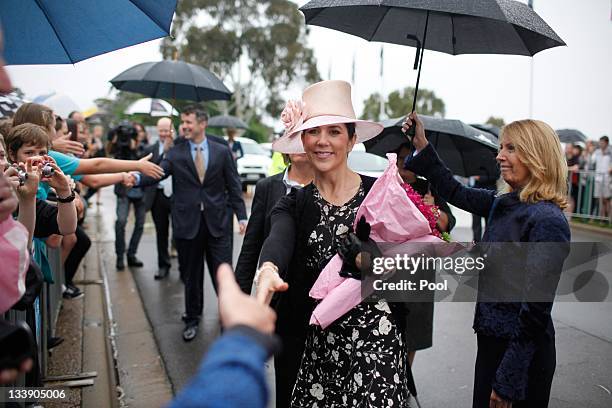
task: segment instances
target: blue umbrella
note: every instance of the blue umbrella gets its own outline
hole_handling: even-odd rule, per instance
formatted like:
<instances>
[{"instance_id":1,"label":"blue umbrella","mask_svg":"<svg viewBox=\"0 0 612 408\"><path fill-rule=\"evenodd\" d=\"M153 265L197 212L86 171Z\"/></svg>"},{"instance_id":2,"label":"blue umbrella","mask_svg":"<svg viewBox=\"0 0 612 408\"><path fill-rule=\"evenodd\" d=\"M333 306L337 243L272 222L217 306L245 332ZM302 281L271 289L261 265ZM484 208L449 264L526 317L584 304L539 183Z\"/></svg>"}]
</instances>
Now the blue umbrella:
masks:
<instances>
[{"instance_id":1,"label":"blue umbrella","mask_svg":"<svg viewBox=\"0 0 612 408\"><path fill-rule=\"evenodd\" d=\"M8 65L41 64L64 64L75 63L107 52L167 36L176 6L177 0L20 0L16 1L1 1L0 6L0 19L4 36L4 57Z\"/></svg>"}]
</instances>

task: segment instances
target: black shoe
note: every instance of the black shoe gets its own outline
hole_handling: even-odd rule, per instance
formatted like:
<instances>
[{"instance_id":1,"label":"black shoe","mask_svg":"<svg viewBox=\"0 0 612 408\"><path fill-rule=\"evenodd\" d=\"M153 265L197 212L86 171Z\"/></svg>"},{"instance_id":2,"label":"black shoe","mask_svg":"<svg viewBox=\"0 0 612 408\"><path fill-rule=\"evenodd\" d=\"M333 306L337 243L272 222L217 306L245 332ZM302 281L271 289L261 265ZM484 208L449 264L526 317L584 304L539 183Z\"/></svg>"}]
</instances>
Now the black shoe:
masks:
<instances>
[{"instance_id":1,"label":"black shoe","mask_svg":"<svg viewBox=\"0 0 612 408\"><path fill-rule=\"evenodd\" d=\"M62 295L64 299L76 299L81 297L85 294L78 288L72 285L68 284Z\"/></svg>"},{"instance_id":2,"label":"black shoe","mask_svg":"<svg viewBox=\"0 0 612 408\"><path fill-rule=\"evenodd\" d=\"M47 349L49 350L63 343L64 339L61 337L49 337L47 341Z\"/></svg>"},{"instance_id":3,"label":"black shoe","mask_svg":"<svg viewBox=\"0 0 612 408\"><path fill-rule=\"evenodd\" d=\"M161 280L165 278L169 275L169 267L165 266L166 267L160 267L157 273L157 274L154 275L154 279L157 280Z\"/></svg>"},{"instance_id":4,"label":"black shoe","mask_svg":"<svg viewBox=\"0 0 612 408\"><path fill-rule=\"evenodd\" d=\"M131 267L142 267L144 263L134 256L135 257L128 257L128 266Z\"/></svg>"},{"instance_id":5,"label":"black shoe","mask_svg":"<svg viewBox=\"0 0 612 408\"><path fill-rule=\"evenodd\" d=\"M125 268L125 266L124 262L123 257L119 258L118 258L116 262L116 269L119 270L124 270Z\"/></svg>"},{"instance_id":6,"label":"black shoe","mask_svg":"<svg viewBox=\"0 0 612 408\"><path fill-rule=\"evenodd\" d=\"M196 337L198 330L199 325L196 323L189 323L191 324L187 324L183 332L183 338L185 342L187 342L191 341Z\"/></svg>"}]
</instances>

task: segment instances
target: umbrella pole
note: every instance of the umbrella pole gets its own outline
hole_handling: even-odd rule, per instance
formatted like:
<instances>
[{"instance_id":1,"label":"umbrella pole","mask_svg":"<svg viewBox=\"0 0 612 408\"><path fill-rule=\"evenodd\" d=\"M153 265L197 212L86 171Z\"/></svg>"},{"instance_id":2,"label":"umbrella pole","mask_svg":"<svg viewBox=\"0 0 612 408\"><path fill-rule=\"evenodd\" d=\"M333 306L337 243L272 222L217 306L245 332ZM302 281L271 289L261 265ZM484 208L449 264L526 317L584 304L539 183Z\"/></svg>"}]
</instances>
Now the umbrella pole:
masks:
<instances>
[{"instance_id":1,"label":"umbrella pole","mask_svg":"<svg viewBox=\"0 0 612 408\"><path fill-rule=\"evenodd\" d=\"M415 112L418 94L421 72L423 57L425 49L427 32L428 27L429 15L429 10L427 10L426 20L423 37L423 41L420 50L420 56L419 53L419 49L417 49L417 54L416 59L418 59L418 71L416 84L413 101L412 109L411 113ZM408 132L409 136L414 137L416 130L416 125L414 122L413 125L409 128Z\"/></svg>"}]
</instances>

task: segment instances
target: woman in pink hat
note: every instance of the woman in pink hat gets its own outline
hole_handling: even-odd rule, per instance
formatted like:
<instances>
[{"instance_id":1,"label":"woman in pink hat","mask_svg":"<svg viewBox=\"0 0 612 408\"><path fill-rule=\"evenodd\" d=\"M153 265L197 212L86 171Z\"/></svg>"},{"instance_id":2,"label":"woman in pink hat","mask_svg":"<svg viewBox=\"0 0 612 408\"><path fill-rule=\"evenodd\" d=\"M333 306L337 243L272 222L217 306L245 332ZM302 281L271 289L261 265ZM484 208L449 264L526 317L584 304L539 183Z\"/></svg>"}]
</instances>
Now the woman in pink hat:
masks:
<instances>
[{"instance_id":1,"label":"woman in pink hat","mask_svg":"<svg viewBox=\"0 0 612 408\"><path fill-rule=\"evenodd\" d=\"M308 324L316 302L307 295L321 271L336 253L354 223L357 210L376 179L355 173L347 166L347 158L354 145L374 137L382 131L382 125L356 119L351 100L351 86L345 81L323 81L308 87L303 94L302 101L288 102L281 116L287 131L273 145L273 149L285 153L306 153L313 166L314 178L312 183L283 197L272 212L271 232L264 244L260 259L260 267L255 278L257 298L266 303L272 302L278 314L277 332L283 341L283 353L275 358L277 407L345 406L408 407L409 394L406 379L407 356L401 329L397 326L401 320L386 302L360 304L326 329Z\"/></svg>"}]
</instances>

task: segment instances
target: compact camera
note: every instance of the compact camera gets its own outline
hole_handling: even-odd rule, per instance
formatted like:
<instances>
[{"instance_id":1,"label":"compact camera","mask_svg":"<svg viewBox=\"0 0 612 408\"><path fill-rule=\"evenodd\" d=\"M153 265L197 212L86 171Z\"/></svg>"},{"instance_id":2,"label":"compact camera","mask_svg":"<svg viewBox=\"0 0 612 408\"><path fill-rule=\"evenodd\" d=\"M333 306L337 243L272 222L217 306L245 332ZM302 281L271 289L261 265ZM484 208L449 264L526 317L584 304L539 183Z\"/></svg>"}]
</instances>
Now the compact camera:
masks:
<instances>
[{"instance_id":1,"label":"compact camera","mask_svg":"<svg viewBox=\"0 0 612 408\"><path fill-rule=\"evenodd\" d=\"M44 162L43 161L41 170L43 177L49 178L49 177L53 176L55 170L54 169L49 162Z\"/></svg>"},{"instance_id":2,"label":"compact camera","mask_svg":"<svg viewBox=\"0 0 612 408\"><path fill-rule=\"evenodd\" d=\"M28 176L27 172L22 169L16 165L12 166L16 169L18 178L19 180L19 185L22 186L24 185L27 180Z\"/></svg>"}]
</instances>

